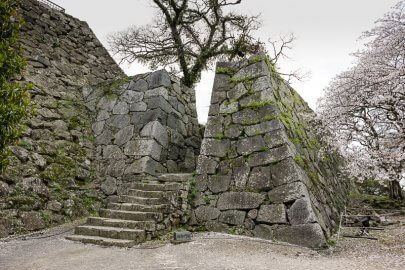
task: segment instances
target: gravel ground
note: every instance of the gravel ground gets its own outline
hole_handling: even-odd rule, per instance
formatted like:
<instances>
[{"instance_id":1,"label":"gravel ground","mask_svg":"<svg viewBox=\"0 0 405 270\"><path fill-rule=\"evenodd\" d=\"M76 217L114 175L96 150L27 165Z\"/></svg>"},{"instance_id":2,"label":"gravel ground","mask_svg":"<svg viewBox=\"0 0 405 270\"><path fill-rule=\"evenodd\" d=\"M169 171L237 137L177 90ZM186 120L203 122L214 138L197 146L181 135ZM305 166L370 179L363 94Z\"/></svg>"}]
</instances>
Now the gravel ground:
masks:
<instances>
[{"instance_id":1,"label":"gravel ground","mask_svg":"<svg viewBox=\"0 0 405 270\"><path fill-rule=\"evenodd\" d=\"M194 236L194 242L176 245L165 242L150 242L144 245L129 249L115 248L106 248L90 245L86 245L65 240L64 236L72 232L62 233L75 224L70 224L49 230L40 236L28 236L24 239L20 238L8 239L8 241L0 241L0 270L52 270L123 269L249 269L298 269L302 270L311 269L326 269L330 270L343 269L369 270L374 269L405 269L405 218L402 218L400 223L384 231L372 234L378 237L379 241L342 238L333 249L321 251L316 251L305 248L246 237L212 233L201 233ZM61 233L55 236L42 238L56 233Z\"/></svg>"}]
</instances>

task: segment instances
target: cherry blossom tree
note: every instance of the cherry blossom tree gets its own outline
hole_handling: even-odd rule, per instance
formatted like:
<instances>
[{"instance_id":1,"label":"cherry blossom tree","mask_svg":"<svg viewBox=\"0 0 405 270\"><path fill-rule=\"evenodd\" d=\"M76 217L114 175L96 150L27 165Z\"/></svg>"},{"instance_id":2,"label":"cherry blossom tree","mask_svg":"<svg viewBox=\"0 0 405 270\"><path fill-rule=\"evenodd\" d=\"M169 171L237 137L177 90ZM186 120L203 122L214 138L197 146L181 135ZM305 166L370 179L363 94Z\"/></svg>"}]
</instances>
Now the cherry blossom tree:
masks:
<instances>
[{"instance_id":1,"label":"cherry blossom tree","mask_svg":"<svg viewBox=\"0 0 405 270\"><path fill-rule=\"evenodd\" d=\"M348 70L336 76L325 90L325 94L318 102L318 114L331 142L339 148L348 161L348 170L351 175L359 179L371 178L389 180L390 196L397 199L404 199L399 182L405 178L405 1L400 1L392 10L377 21L374 28L364 33L361 37L366 40L365 48L354 54L357 63Z\"/></svg>"}]
</instances>

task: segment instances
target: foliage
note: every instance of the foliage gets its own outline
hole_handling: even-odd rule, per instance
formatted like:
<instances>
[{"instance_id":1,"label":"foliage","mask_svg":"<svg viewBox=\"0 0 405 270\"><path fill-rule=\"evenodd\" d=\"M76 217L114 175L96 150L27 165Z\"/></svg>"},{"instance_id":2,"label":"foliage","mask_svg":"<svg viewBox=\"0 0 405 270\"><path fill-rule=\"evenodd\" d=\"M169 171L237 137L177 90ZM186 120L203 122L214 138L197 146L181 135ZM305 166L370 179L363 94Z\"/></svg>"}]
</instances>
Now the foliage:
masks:
<instances>
[{"instance_id":1,"label":"foliage","mask_svg":"<svg viewBox=\"0 0 405 270\"><path fill-rule=\"evenodd\" d=\"M22 24L22 20L18 13L18 1L10 0L5 0L0 2L0 68L0 170L4 170L8 162L7 156L9 155L8 146L16 142L23 130L19 124L21 120L29 114L28 104L30 100L28 90L31 86L27 85L23 86L13 81L21 75L25 64L18 38L19 34L19 30Z\"/></svg>"},{"instance_id":2,"label":"foliage","mask_svg":"<svg viewBox=\"0 0 405 270\"><path fill-rule=\"evenodd\" d=\"M122 60L131 63L135 61L148 65L152 70L162 66L171 68L173 72L182 73L182 82L187 86L192 87L200 78L202 71L211 68L216 60L226 57L231 59L241 52L246 52L259 46L251 35L259 27L258 16L240 15L228 10L234 6L240 4L243 0L152 0L157 9L157 13L152 24L139 27L135 26L127 30L111 36L110 41L112 51L120 55Z\"/></svg>"},{"instance_id":3,"label":"foliage","mask_svg":"<svg viewBox=\"0 0 405 270\"><path fill-rule=\"evenodd\" d=\"M368 39L364 49L354 54L357 61L353 67L335 77L325 91L325 95L319 102L319 115L324 126L324 130L331 134L330 138L349 161L348 166L348 172L359 179L365 179L370 178L393 181L393 197L402 198L398 182L405 177L405 71L405 1L401 1L388 13L381 19L377 21L373 29L364 33L362 38Z\"/></svg>"}]
</instances>

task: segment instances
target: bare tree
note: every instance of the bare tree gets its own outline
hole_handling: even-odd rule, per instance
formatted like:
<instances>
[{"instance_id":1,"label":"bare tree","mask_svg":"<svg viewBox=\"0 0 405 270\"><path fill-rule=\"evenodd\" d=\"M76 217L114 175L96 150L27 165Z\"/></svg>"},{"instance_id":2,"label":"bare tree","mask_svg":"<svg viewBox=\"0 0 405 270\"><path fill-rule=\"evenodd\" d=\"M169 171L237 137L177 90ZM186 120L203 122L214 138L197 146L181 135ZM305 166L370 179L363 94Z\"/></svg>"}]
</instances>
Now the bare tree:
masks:
<instances>
[{"instance_id":1,"label":"bare tree","mask_svg":"<svg viewBox=\"0 0 405 270\"><path fill-rule=\"evenodd\" d=\"M291 59L286 52L293 49L293 45L296 39L293 33L284 36L280 36L278 40L274 40L269 37L268 42L270 49L265 52L269 56L270 62L273 66L277 68L277 72L289 83L292 83L293 80L302 81L310 75L308 72L304 72L300 69L296 69L288 72L283 71L278 68L280 61L284 59Z\"/></svg>"},{"instance_id":2,"label":"bare tree","mask_svg":"<svg viewBox=\"0 0 405 270\"><path fill-rule=\"evenodd\" d=\"M229 10L234 6L240 4L243 0L152 0L158 12L152 24L140 27L136 26L110 36L110 45L113 52L121 56L121 61L130 63L137 61L148 66L153 69L162 66L169 68L174 72L181 73L183 85L191 87L199 81L202 71L211 68L217 59L232 58L238 54L244 54L257 43L251 34L260 26L258 16L247 16L237 14Z\"/></svg>"}]
</instances>

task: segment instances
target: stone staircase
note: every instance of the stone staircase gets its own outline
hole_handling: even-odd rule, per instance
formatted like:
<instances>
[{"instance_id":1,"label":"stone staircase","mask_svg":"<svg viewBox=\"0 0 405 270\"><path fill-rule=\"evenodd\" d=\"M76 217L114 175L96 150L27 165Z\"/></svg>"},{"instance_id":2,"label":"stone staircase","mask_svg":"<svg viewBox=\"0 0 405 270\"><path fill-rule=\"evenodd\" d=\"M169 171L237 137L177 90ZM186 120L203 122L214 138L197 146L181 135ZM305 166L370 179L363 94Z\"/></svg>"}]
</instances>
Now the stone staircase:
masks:
<instances>
[{"instance_id":1,"label":"stone staircase","mask_svg":"<svg viewBox=\"0 0 405 270\"><path fill-rule=\"evenodd\" d=\"M100 209L99 213L99 217L89 217L86 224L75 228L74 234L66 237L66 239L76 241L107 246L130 247L150 239L166 232L179 223L181 223L181 216L186 207L187 193L189 186L189 181L192 177L191 174L164 174L156 177L148 176L139 181L128 184L128 187L123 195L111 197L105 209Z\"/></svg>"}]
</instances>

